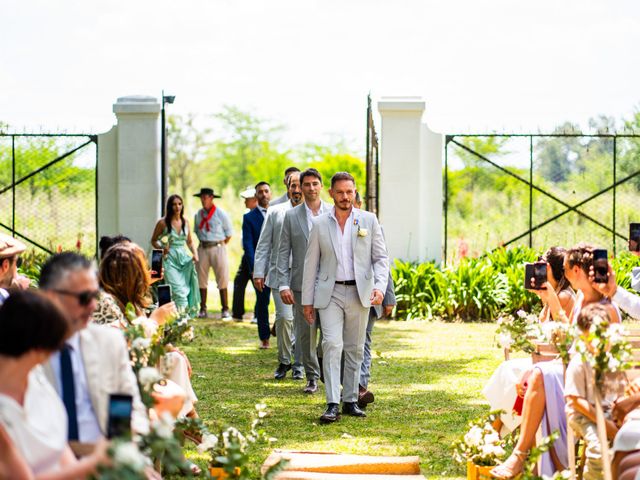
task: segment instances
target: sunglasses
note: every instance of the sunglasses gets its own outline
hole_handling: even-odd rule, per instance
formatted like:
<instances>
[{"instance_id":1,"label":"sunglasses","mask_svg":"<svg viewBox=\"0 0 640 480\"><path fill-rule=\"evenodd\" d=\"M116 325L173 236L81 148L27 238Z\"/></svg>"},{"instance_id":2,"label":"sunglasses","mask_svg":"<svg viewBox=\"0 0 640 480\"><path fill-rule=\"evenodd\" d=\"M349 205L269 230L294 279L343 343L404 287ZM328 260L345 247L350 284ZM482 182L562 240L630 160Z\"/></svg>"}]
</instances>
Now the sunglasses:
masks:
<instances>
[{"instance_id":1,"label":"sunglasses","mask_svg":"<svg viewBox=\"0 0 640 480\"><path fill-rule=\"evenodd\" d=\"M90 291L85 291L77 293L64 290L54 290L56 293L75 297L78 301L81 306L86 306L90 304L93 299L97 300L100 295L100 290Z\"/></svg>"}]
</instances>

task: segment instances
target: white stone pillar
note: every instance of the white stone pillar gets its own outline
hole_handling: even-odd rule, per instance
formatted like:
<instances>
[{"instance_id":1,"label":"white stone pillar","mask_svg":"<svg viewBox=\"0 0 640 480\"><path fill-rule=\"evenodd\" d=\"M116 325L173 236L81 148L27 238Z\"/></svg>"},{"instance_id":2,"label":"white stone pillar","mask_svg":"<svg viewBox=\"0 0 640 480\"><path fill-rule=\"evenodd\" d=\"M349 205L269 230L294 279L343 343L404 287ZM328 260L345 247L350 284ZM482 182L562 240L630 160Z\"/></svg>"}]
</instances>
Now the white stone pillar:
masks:
<instances>
[{"instance_id":1,"label":"white stone pillar","mask_svg":"<svg viewBox=\"0 0 640 480\"><path fill-rule=\"evenodd\" d=\"M125 234L147 251L152 232L156 222L161 214L161 175L160 152L160 130L159 119L161 107L156 98L147 96L128 96L119 98L113 106L113 110L117 118L117 128L99 138L99 149L106 148L104 155L99 154L98 186L99 190L98 215L99 223L99 235Z\"/></svg>"},{"instance_id":2,"label":"white stone pillar","mask_svg":"<svg viewBox=\"0 0 640 480\"><path fill-rule=\"evenodd\" d=\"M429 260L441 261L442 255L442 137L430 131L421 121L426 103L419 97L383 97L377 105L382 118L381 134L380 183L380 220L384 227L387 244L391 257L403 260L423 262Z\"/></svg>"}]
</instances>

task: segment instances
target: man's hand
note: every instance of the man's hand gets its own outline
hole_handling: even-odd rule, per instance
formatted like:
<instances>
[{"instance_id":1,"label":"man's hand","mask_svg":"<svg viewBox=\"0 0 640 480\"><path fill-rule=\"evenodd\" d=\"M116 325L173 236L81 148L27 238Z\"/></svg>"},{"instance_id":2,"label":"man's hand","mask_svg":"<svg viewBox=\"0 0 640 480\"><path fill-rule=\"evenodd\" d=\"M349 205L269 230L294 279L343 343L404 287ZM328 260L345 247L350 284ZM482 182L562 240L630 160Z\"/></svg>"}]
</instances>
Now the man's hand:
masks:
<instances>
[{"instance_id":1,"label":"man's hand","mask_svg":"<svg viewBox=\"0 0 640 480\"><path fill-rule=\"evenodd\" d=\"M27 277L23 275L19 274L17 275L16 275L12 281L12 286L14 286L18 288L19 289L24 290L28 289L31 283L31 280Z\"/></svg>"},{"instance_id":2,"label":"man's hand","mask_svg":"<svg viewBox=\"0 0 640 480\"><path fill-rule=\"evenodd\" d=\"M384 297L384 293L377 289L373 289L370 299L372 305L381 305Z\"/></svg>"},{"instance_id":3,"label":"man's hand","mask_svg":"<svg viewBox=\"0 0 640 480\"><path fill-rule=\"evenodd\" d=\"M231 238L231 236L229 236L225 238L224 241L225 244L228 244Z\"/></svg>"},{"instance_id":4,"label":"man's hand","mask_svg":"<svg viewBox=\"0 0 640 480\"><path fill-rule=\"evenodd\" d=\"M313 306L314 305L304 305L303 308L303 312L305 320L310 324L308 325L313 325L315 321L316 317L315 310Z\"/></svg>"},{"instance_id":5,"label":"man's hand","mask_svg":"<svg viewBox=\"0 0 640 480\"><path fill-rule=\"evenodd\" d=\"M294 296L292 291L291 289L287 289L282 291L279 293L284 304L291 305L295 304Z\"/></svg>"},{"instance_id":6,"label":"man's hand","mask_svg":"<svg viewBox=\"0 0 640 480\"><path fill-rule=\"evenodd\" d=\"M592 286L595 290L610 298L611 298L615 295L617 288L615 273L612 268L610 263L608 261L608 279L606 283L595 283L595 273L593 265L589 267L589 272L588 276Z\"/></svg>"},{"instance_id":7,"label":"man's hand","mask_svg":"<svg viewBox=\"0 0 640 480\"><path fill-rule=\"evenodd\" d=\"M395 305L387 305L383 307L383 315L384 317L391 318Z\"/></svg>"},{"instance_id":8,"label":"man's hand","mask_svg":"<svg viewBox=\"0 0 640 480\"><path fill-rule=\"evenodd\" d=\"M262 292L264 288L265 285L264 278L254 278L253 281L253 283L256 289L260 292Z\"/></svg>"}]
</instances>

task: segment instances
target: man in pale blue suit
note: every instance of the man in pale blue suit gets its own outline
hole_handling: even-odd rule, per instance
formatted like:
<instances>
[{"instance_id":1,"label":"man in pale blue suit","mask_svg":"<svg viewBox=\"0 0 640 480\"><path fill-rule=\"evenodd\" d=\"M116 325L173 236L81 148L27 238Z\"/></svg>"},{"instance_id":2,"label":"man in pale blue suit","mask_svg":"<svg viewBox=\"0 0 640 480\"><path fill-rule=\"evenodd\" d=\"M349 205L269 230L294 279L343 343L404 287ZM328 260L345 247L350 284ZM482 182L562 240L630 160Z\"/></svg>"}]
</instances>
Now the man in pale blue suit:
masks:
<instances>
[{"instance_id":1,"label":"man in pale blue suit","mask_svg":"<svg viewBox=\"0 0 640 480\"><path fill-rule=\"evenodd\" d=\"M343 402L342 413L359 417L367 416L357 405L360 370L363 359L369 308L382 303L387 284L389 269L388 255L380 226L374 214L353 208L356 189L354 177L346 172L339 172L332 177L330 193L334 202L334 208L329 212L313 219L305 259L302 287L302 304L305 317L310 325L315 322L315 309L318 310L323 336L323 364L327 409L320 418L321 423L331 423L339 419L341 357L344 350L343 388L342 393Z\"/></svg>"}]
</instances>

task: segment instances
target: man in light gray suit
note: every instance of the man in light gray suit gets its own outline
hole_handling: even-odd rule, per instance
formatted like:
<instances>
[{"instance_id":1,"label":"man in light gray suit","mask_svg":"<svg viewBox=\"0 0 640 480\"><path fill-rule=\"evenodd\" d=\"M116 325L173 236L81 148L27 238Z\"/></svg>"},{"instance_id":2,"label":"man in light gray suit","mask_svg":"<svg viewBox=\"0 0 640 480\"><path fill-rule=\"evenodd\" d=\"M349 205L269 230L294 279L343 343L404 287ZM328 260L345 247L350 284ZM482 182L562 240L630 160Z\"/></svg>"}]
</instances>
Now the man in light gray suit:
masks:
<instances>
[{"instance_id":1,"label":"man in light gray suit","mask_svg":"<svg viewBox=\"0 0 640 480\"><path fill-rule=\"evenodd\" d=\"M302 305L302 281L307 243L313 217L329 212L331 206L321 200L320 195L322 188L322 176L316 169L310 168L300 174L300 180L304 201L301 205L289 210L285 214L280 239L280 243L277 266L278 270L278 280L281 299L286 305L293 305L296 344L300 346L303 366L306 374L307 382L304 392L310 394L317 392L320 373L317 351L317 321L310 325L305 320Z\"/></svg>"},{"instance_id":2,"label":"man in light gray suit","mask_svg":"<svg viewBox=\"0 0 640 480\"><path fill-rule=\"evenodd\" d=\"M302 380L304 376L302 366L299 360L301 355L297 344L295 355L293 349L294 338L293 317L293 311L291 305L284 304L278 292L277 260L280 242L280 235L284 218L286 211L301 203L302 199L298 171L289 175L288 191L290 200L283 204L268 208L255 252L255 258L253 276L254 285L258 291L262 291L265 285L270 288L273 293L276 315L275 325L278 348L278 356L279 364L274 374L274 378L279 380L285 378L287 372L293 368L292 377L296 380Z\"/></svg>"},{"instance_id":3,"label":"man in light gray suit","mask_svg":"<svg viewBox=\"0 0 640 480\"><path fill-rule=\"evenodd\" d=\"M270 202L270 206L280 205L288 202L290 198L288 193L289 185L289 176L293 173L301 171L296 167L291 166L287 168L284 173L284 177L283 182L287 191L280 197Z\"/></svg>"},{"instance_id":4,"label":"man in light gray suit","mask_svg":"<svg viewBox=\"0 0 640 480\"><path fill-rule=\"evenodd\" d=\"M354 416L363 417L367 415L357 406L359 377L362 360L369 308L382 303L389 273L389 263L381 228L374 214L353 208L356 189L354 177L346 172L339 172L332 177L330 193L334 201L334 208L328 213L313 220L306 253L302 287L302 301L305 317L310 325L315 321L315 309L318 309L323 337L322 345L327 409L320 418L321 423L334 422L339 419L341 357L344 349L343 396L343 413Z\"/></svg>"}]
</instances>

